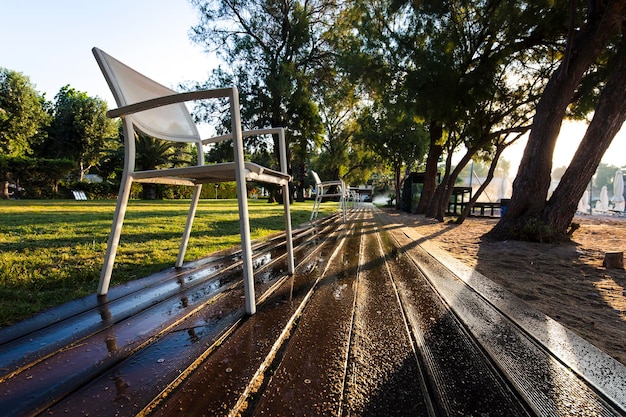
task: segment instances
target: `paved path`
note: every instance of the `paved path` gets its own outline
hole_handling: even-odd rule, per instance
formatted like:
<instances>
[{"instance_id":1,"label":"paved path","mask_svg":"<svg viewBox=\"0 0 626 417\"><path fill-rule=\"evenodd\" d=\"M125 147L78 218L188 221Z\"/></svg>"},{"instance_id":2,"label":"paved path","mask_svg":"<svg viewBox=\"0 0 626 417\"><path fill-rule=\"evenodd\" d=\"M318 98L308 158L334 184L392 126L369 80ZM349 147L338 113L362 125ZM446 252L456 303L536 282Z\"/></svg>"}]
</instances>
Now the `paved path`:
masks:
<instances>
[{"instance_id":1,"label":"paved path","mask_svg":"<svg viewBox=\"0 0 626 417\"><path fill-rule=\"evenodd\" d=\"M337 216L295 231L297 269L293 276L285 276L284 243L277 239L255 245L256 285L259 304L258 313L248 318L243 311L241 272L237 251L226 251L186 265L182 271L170 270L111 290L107 301L90 297L62 306L36 318L0 331L0 407L4 415L189 416L429 416L626 415L626 368L480 276L371 205L352 210L345 224Z\"/></svg>"}]
</instances>

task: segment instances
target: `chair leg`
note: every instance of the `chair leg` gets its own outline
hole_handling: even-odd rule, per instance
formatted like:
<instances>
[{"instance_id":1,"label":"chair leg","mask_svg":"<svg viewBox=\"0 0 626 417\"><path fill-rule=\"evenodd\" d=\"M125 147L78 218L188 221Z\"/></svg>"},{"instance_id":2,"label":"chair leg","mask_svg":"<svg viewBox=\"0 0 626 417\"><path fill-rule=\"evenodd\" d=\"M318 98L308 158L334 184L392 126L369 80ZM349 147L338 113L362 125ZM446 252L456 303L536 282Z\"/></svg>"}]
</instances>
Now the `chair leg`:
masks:
<instances>
[{"instance_id":1,"label":"chair leg","mask_svg":"<svg viewBox=\"0 0 626 417\"><path fill-rule=\"evenodd\" d=\"M346 223L347 219L347 206L348 202L347 197L348 197L347 193L347 189L344 182L342 180L341 185L341 197L340 197L342 208L341 206L343 218L343 222Z\"/></svg>"},{"instance_id":2,"label":"chair leg","mask_svg":"<svg viewBox=\"0 0 626 417\"><path fill-rule=\"evenodd\" d=\"M317 194L314 200L314 204L311 212L310 221L313 221L314 218L317 218L318 199L318 196Z\"/></svg>"},{"instance_id":3,"label":"chair leg","mask_svg":"<svg viewBox=\"0 0 626 417\"><path fill-rule=\"evenodd\" d=\"M292 228L290 212L289 184L283 186L283 193L285 229L286 236L288 272L293 275L295 269L294 262L293 244L292 233Z\"/></svg>"},{"instance_id":4,"label":"chair leg","mask_svg":"<svg viewBox=\"0 0 626 417\"><path fill-rule=\"evenodd\" d=\"M254 273L252 259L251 239L250 234L249 220L247 199L245 193L246 193L245 180L243 187L238 185L238 205L240 220L240 231L242 248L243 280L245 296L245 308L247 313L251 315L255 314L256 310L256 306L254 282Z\"/></svg>"},{"instance_id":5,"label":"chair leg","mask_svg":"<svg viewBox=\"0 0 626 417\"><path fill-rule=\"evenodd\" d=\"M188 243L196 211L202 188L202 185L195 185L194 189L185 228L182 239L177 260L174 267L179 268L183 266L184 258Z\"/></svg>"},{"instance_id":6,"label":"chair leg","mask_svg":"<svg viewBox=\"0 0 626 417\"><path fill-rule=\"evenodd\" d=\"M323 187L319 186L318 185L316 196L314 201L314 205L312 211L310 221L317 219L319 210L320 209L323 193Z\"/></svg>"},{"instance_id":7,"label":"chair leg","mask_svg":"<svg viewBox=\"0 0 626 417\"><path fill-rule=\"evenodd\" d=\"M127 208L132 182L131 178L127 178L122 180L118 197L111 230L108 240L104 263L101 273L97 294L100 295L107 295L113 268L124 219Z\"/></svg>"}]
</instances>

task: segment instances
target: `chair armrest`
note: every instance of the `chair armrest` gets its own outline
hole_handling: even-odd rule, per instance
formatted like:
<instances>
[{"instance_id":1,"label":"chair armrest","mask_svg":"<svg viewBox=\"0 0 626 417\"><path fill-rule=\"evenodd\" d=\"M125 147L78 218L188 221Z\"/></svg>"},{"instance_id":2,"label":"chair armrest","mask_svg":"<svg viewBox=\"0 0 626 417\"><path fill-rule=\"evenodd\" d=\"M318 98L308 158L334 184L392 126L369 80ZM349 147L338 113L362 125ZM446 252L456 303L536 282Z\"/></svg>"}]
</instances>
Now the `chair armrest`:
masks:
<instances>
[{"instance_id":1,"label":"chair armrest","mask_svg":"<svg viewBox=\"0 0 626 417\"><path fill-rule=\"evenodd\" d=\"M258 129L252 130L242 131L242 138L253 136L268 134L280 134L283 130L283 128L266 128L262 129ZM205 145L222 141L232 139L232 133L216 136L202 140L202 144Z\"/></svg>"},{"instance_id":2,"label":"chair armrest","mask_svg":"<svg viewBox=\"0 0 626 417\"><path fill-rule=\"evenodd\" d=\"M233 136L232 133L216 136L201 140L202 144L205 145L219 142L232 139ZM242 137L246 136L245 135L242 131Z\"/></svg>"},{"instance_id":3,"label":"chair armrest","mask_svg":"<svg viewBox=\"0 0 626 417\"><path fill-rule=\"evenodd\" d=\"M288 174L288 170L286 154L286 145L284 131L284 127L276 127L272 128L268 128L243 131L241 135L242 138L259 135L270 134L275 134L279 135L279 153L281 170L284 174ZM201 141L203 145L220 142L220 141L232 139L232 133L222 135L213 137Z\"/></svg>"},{"instance_id":4,"label":"chair armrest","mask_svg":"<svg viewBox=\"0 0 626 417\"><path fill-rule=\"evenodd\" d=\"M163 106L190 101L214 98L222 98L227 97L232 98L235 87L229 87L220 89L202 90L181 93L169 95L147 100L110 110L106 113L108 117L113 118L135 113Z\"/></svg>"}]
</instances>

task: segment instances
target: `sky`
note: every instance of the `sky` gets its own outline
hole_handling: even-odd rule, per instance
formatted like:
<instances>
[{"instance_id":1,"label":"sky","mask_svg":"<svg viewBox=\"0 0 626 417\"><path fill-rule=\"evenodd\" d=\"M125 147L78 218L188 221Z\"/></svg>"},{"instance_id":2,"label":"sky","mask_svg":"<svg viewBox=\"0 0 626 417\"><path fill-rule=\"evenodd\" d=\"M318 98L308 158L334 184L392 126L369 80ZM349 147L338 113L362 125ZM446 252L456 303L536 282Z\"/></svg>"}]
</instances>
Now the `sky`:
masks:
<instances>
[{"instance_id":1,"label":"sky","mask_svg":"<svg viewBox=\"0 0 626 417\"><path fill-rule=\"evenodd\" d=\"M96 1L74 0L32 0L28 1L0 0L1 19L0 30L0 66L20 72L29 77L36 90L45 95L51 101L61 88L68 84L75 89L106 100L111 108L115 107L113 97L91 52L92 47L96 46L123 62L166 86L174 88L181 82L206 80L212 68L216 66L215 60L189 39L189 30L199 22L198 14L187 0L114 0Z\"/></svg>"},{"instance_id":2,"label":"sky","mask_svg":"<svg viewBox=\"0 0 626 417\"><path fill-rule=\"evenodd\" d=\"M0 30L0 66L20 72L29 77L37 90L51 100L63 86L68 85L91 96L97 96L107 101L111 109L115 107L113 98L91 52L91 48L96 46L147 76L171 88L187 81L204 81L217 63L213 57L189 39L189 30L199 22L197 11L185 0L116 0L96 1L74 0L34 0L28 1L0 0L1 19ZM585 123L564 123L557 143L553 163L555 168L569 163L584 132ZM626 130L622 129L605 155L602 162L620 167L626 167ZM512 171L509 175L514 176L525 145L524 140L505 151L504 158L511 161Z\"/></svg>"},{"instance_id":3,"label":"sky","mask_svg":"<svg viewBox=\"0 0 626 417\"><path fill-rule=\"evenodd\" d=\"M562 126L559 137L556 144L553 159L553 169L569 165L586 130L587 123L583 121L576 122L572 121L565 121ZM602 162L620 168L626 167L626 129L622 127L603 157ZM511 161L511 169L510 176L514 177L526 144L526 138L521 138L518 142L513 145L503 153L502 158Z\"/></svg>"}]
</instances>

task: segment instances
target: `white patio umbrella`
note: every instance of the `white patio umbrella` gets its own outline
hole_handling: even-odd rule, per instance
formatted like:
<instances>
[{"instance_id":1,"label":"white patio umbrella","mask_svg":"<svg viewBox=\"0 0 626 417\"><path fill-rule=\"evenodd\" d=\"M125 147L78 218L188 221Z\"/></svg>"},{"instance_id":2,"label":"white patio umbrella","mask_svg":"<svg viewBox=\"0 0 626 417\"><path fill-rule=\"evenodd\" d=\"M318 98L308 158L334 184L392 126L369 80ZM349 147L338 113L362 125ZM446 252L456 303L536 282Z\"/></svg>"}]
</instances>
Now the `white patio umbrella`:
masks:
<instances>
[{"instance_id":1,"label":"white patio umbrella","mask_svg":"<svg viewBox=\"0 0 626 417\"><path fill-rule=\"evenodd\" d=\"M623 194L624 194L624 185L623 174L621 170L617 170L615 176L613 186L613 191L614 195L613 198L613 202L615 206L614 209L617 211L622 212L624 211L625 201Z\"/></svg>"},{"instance_id":2,"label":"white patio umbrella","mask_svg":"<svg viewBox=\"0 0 626 417\"><path fill-rule=\"evenodd\" d=\"M580 212L584 213L588 213L589 211L589 195L588 191L585 191L583 195L579 201L577 210Z\"/></svg>"},{"instance_id":3,"label":"white patio umbrella","mask_svg":"<svg viewBox=\"0 0 626 417\"><path fill-rule=\"evenodd\" d=\"M502 177L501 180L499 190L499 198L502 199L507 197L508 193L508 189L509 183L507 177Z\"/></svg>"},{"instance_id":4,"label":"white patio umbrella","mask_svg":"<svg viewBox=\"0 0 626 417\"><path fill-rule=\"evenodd\" d=\"M600 199L596 205L596 209L600 212L605 213L608 211L609 207L609 202L608 191L606 186L601 187Z\"/></svg>"}]
</instances>

